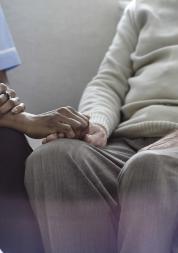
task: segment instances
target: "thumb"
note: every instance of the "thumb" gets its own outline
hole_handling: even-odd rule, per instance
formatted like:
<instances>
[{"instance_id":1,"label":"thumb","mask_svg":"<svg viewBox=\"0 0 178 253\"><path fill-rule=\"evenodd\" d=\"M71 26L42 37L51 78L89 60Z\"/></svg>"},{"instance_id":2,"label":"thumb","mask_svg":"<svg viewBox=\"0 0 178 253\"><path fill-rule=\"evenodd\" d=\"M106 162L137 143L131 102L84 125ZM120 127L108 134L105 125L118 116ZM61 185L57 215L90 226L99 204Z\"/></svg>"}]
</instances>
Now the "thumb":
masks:
<instances>
[{"instance_id":1,"label":"thumb","mask_svg":"<svg viewBox=\"0 0 178 253\"><path fill-rule=\"evenodd\" d=\"M90 144L93 144L94 140L94 135L88 134L86 134L84 140L85 141Z\"/></svg>"},{"instance_id":2,"label":"thumb","mask_svg":"<svg viewBox=\"0 0 178 253\"><path fill-rule=\"evenodd\" d=\"M98 133L96 133L91 135L89 134L86 135L84 140L89 144L93 145L97 147L104 147L106 145L106 141L102 138L101 137Z\"/></svg>"}]
</instances>

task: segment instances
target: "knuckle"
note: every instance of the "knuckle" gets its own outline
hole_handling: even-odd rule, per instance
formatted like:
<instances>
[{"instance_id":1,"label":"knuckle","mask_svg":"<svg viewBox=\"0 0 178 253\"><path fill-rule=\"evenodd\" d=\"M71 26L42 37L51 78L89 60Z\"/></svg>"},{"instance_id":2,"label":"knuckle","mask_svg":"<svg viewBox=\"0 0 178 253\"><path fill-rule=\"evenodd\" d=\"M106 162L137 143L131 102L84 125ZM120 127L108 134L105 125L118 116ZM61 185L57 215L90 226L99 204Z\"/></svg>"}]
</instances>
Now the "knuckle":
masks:
<instances>
[{"instance_id":1,"label":"knuckle","mask_svg":"<svg viewBox=\"0 0 178 253\"><path fill-rule=\"evenodd\" d=\"M16 97L15 100L16 103L19 103L20 102L20 98L18 97Z\"/></svg>"},{"instance_id":2,"label":"knuckle","mask_svg":"<svg viewBox=\"0 0 178 253\"><path fill-rule=\"evenodd\" d=\"M7 103L9 103L9 105L10 107L14 107L16 104L14 100L10 99Z\"/></svg>"},{"instance_id":3,"label":"knuckle","mask_svg":"<svg viewBox=\"0 0 178 253\"><path fill-rule=\"evenodd\" d=\"M62 114L66 112L66 108L64 107L60 107L62 108L59 108L58 112Z\"/></svg>"},{"instance_id":4,"label":"knuckle","mask_svg":"<svg viewBox=\"0 0 178 253\"><path fill-rule=\"evenodd\" d=\"M3 84L5 83L0 83L0 92L5 92L7 89L8 88L7 85Z\"/></svg>"},{"instance_id":5,"label":"knuckle","mask_svg":"<svg viewBox=\"0 0 178 253\"><path fill-rule=\"evenodd\" d=\"M69 112L70 111L74 112L74 110L71 106L67 106L66 108Z\"/></svg>"},{"instance_id":6,"label":"knuckle","mask_svg":"<svg viewBox=\"0 0 178 253\"><path fill-rule=\"evenodd\" d=\"M11 97L16 97L16 92L14 90L10 90L9 93Z\"/></svg>"},{"instance_id":7,"label":"knuckle","mask_svg":"<svg viewBox=\"0 0 178 253\"><path fill-rule=\"evenodd\" d=\"M24 103L20 103L22 104L20 105L23 110L27 109L26 108L25 104Z\"/></svg>"}]
</instances>

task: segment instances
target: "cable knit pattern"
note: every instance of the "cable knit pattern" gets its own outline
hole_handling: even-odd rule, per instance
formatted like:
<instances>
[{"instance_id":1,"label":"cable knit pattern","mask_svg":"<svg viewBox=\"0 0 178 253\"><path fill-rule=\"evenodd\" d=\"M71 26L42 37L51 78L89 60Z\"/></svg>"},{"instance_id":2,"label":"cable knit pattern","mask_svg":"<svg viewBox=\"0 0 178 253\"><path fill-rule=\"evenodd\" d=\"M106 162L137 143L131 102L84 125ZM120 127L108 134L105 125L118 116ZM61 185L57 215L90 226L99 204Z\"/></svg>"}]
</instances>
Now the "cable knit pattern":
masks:
<instances>
[{"instance_id":1,"label":"cable knit pattern","mask_svg":"<svg viewBox=\"0 0 178 253\"><path fill-rule=\"evenodd\" d=\"M107 130L108 136L114 131L115 134L129 137L149 137L162 136L178 127L178 28L177 30L178 18L177 12L178 8L178 0L156 0L152 1L148 0L134 0L126 8L117 28L116 34L112 43L101 64L98 72L96 76L87 86L80 101L79 110L91 116L91 122L103 125Z\"/></svg>"}]
</instances>

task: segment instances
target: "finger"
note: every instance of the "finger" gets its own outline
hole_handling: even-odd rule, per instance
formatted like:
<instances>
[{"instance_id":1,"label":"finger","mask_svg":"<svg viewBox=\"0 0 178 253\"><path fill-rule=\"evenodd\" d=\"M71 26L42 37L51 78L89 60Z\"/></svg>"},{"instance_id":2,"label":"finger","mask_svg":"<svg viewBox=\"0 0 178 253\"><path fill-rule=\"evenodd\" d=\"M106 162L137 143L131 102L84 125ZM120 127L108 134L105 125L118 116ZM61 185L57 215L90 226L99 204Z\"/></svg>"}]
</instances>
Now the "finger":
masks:
<instances>
[{"instance_id":1,"label":"finger","mask_svg":"<svg viewBox=\"0 0 178 253\"><path fill-rule=\"evenodd\" d=\"M18 114L25 111L25 104L24 103L20 103L20 104L14 107L11 111L13 114Z\"/></svg>"},{"instance_id":2,"label":"finger","mask_svg":"<svg viewBox=\"0 0 178 253\"><path fill-rule=\"evenodd\" d=\"M85 114L82 115L85 116L89 121L90 117L90 116Z\"/></svg>"},{"instance_id":3,"label":"finger","mask_svg":"<svg viewBox=\"0 0 178 253\"><path fill-rule=\"evenodd\" d=\"M16 97L16 93L15 90L9 88L8 87L7 92L10 96L11 98L15 98Z\"/></svg>"},{"instance_id":4,"label":"finger","mask_svg":"<svg viewBox=\"0 0 178 253\"><path fill-rule=\"evenodd\" d=\"M81 124L80 122L76 120L65 116L60 113L59 114L59 120L64 123L69 125L73 128L75 129L80 128Z\"/></svg>"},{"instance_id":5,"label":"finger","mask_svg":"<svg viewBox=\"0 0 178 253\"><path fill-rule=\"evenodd\" d=\"M6 94L7 93L2 93L0 96L0 106L1 106L6 102L7 102L9 98Z\"/></svg>"},{"instance_id":6,"label":"finger","mask_svg":"<svg viewBox=\"0 0 178 253\"><path fill-rule=\"evenodd\" d=\"M11 108L13 108L19 104L19 99L17 96L16 98L12 98L10 99L6 102L0 107L0 114L2 114L2 115L7 113L13 109Z\"/></svg>"},{"instance_id":7,"label":"finger","mask_svg":"<svg viewBox=\"0 0 178 253\"><path fill-rule=\"evenodd\" d=\"M83 114L79 112L72 107L71 106L67 106L68 110L72 112L73 114L78 116L88 121L90 118L90 116L85 114Z\"/></svg>"},{"instance_id":8,"label":"finger","mask_svg":"<svg viewBox=\"0 0 178 253\"><path fill-rule=\"evenodd\" d=\"M88 126L88 118L87 120L86 116L84 116L78 112L73 108L69 106L65 107L62 107L57 110L59 113L65 116L73 119L76 120L81 123L81 127L85 128L86 127Z\"/></svg>"},{"instance_id":9,"label":"finger","mask_svg":"<svg viewBox=\"0 0 178 253\"><path fill-rule=\"evenodd\" d=\"M0 94L7 91L8 86L3 83L0 83Z\"/></svg>"},{"instance_id":10,"label":"finger","mask_svg":"<svg viewBox=\"0 0 178 253\"><path fill-rule=\"evenodd\" d=\"M89 127L88 127L83 130L79 130L75 131L76 138L81 139L81 140L85 138L86 134L89 134Z\"/></svg>"},{"instance_id":11,"label":"finger","mask_svg":"<svg viewBox=\"0 0 178 253\"><path fill-rule=\"evenodd\" d=\"M70 131L64 134L64 137L67 138L72 138L72 139L76 137L76 136L73 130Z\"/></svg>"},{"instance_id":12,"label":"finger","mask_svg":"<svg viewBox=\"0 0 178 253\"><path fill-rule=\"evenodd\" d=\"M58 139L58 134L56 133L52 134L51 134L47 136L47 137L42 140L42 144L46 144L47 143L55 140Z\"/></svg>"},{"instance_id":13,"label":"finger","mask_svg":"<svg viewBox=\"0 0 178 253\"><path fill-rule=\"evenodd\" d=\"M57 122L56 127L57 132L61 133L61 132L68 135L70 139L71 138L74 138L75 136L75 134L70 125L62 123L63 122Z\"/></svg>"},{"instance_id":14,"label":"finger","mask_svg":"<svg viewBox=\"0 0 178 253\"><path fill-rule=\"evenodd\" d=\"M80 128L84 129L88 127L89 123L89 122L88 118L86 118L81 115L77 115L72 113L72 114L68 116L70 120L71 119L72 120L71 124L75 123L72 121L78 122L79 126L79 128ZM76 127L77 129L77 126Z\"/></svg>"}]
</instances>

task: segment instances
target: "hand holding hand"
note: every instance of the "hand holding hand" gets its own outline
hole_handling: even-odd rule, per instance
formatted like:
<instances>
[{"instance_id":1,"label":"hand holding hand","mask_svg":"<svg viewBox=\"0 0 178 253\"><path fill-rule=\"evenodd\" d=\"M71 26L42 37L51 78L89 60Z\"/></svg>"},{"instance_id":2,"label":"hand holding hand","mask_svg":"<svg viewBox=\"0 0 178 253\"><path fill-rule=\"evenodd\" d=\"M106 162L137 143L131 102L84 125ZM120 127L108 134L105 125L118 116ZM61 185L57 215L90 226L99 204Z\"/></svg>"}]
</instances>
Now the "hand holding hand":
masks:
<instances>
[{"instance_id":1,"label":"hand holding hand","mask_svg":"<svg viewBox=\"0 0 178 253\"><path fill-rule=\"evenodd\" d=\"M90 119L86 116L81 114L79 114L80 117L84 117L85 120L87 120L87 127L85 126L83 129L80 127L76 129L75 129L73 138L78 139L82 139L88 143L99 147L104 147L107 143L107 133L104 127L100 125L91 123L88 122L89 120ZM57 139L64 138L71 138L69 135L69 131L67 135L63 132L59 132L61 133L54 133L47 136L42 142L44 144L52 141Z\"/></svg>"},{"instance_id":2,"label":"hand holding hand","mask_svg":"<svg viewBox=\"0 0 178 253\"><path fill-rule=\"evenodd\" d=\"M52 111L37 115L29 115L28 124L28 129L24 132L29 136L35 138L45 138L42 143L45 143L60 137L74 138L78 135L80 135L84 132L85 132L88 127L89 121L87 117L79 113L74 109L68 106L66 107L62 107L58 109Z\"/></svg>"}]
</instances>

